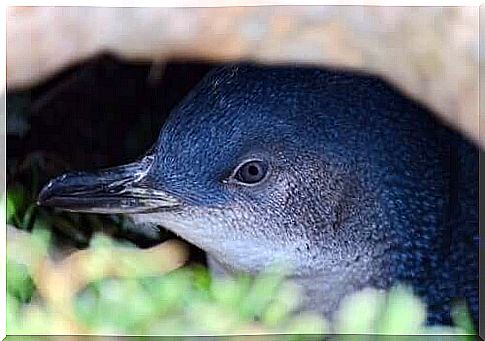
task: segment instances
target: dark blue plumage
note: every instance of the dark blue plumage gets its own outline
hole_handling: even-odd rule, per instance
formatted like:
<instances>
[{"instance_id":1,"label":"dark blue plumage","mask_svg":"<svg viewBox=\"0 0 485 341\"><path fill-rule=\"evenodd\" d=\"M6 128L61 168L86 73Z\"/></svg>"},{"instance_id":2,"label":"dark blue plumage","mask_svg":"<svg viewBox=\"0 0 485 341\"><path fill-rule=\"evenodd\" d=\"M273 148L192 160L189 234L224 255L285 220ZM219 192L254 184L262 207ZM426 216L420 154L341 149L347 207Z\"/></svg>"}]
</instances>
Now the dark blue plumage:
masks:
<instances>
[{"instance_id":1,"label":"dark blue plumage","mask_svg":"<svg viewBox=\"0 0 485 341\"><path fill-rule=\"evenodd\" d=\"M294 278L305 290L304 306L331 316L343 295L367 286L386 288L398 282L412 284L416 292L429 303L429 323L450 323L449 308L455 299L466 298L476 322L478 310L478 150L438 121L426 108L407 98L380 78L360 73L300 67L274 67L239 64L220 68L209 74L172 113L162 130L158 141L141 162L92 175L68 175L53 181L41 194L40 202L73 210L104 212L128 212L140 223L161 224L207 251L213 265L226 272L238 271L257 272L281 260L294 269ZM86 188L79 189L80 176Z\"/></svg>"}]
</instances>

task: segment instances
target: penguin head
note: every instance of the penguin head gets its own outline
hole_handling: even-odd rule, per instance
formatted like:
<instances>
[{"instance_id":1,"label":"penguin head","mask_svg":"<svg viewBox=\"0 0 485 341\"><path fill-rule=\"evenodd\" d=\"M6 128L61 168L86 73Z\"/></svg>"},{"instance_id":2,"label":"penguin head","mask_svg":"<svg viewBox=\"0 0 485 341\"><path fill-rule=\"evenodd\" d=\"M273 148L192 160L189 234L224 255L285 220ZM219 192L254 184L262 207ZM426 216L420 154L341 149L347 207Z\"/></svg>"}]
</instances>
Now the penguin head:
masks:
<instances>
[{"instance_id":1,"label":"penguin head","mask_svg":"<svg viewBox=\"0 0 485 341\"><path fill-rule=\"evenodd\" d=\"M161 225L201 248L233 271L257 272L275 263L282 263L303 273L348 266L357 260L371 262L381 250L369 241L381 239L380 230L381 210L364 175L369 171L368 165L361 164L365 142L356 139L355 117L345 119L352 110L362 110L365 101L349 101L346 91L352 79L349 75L312 69L236 65L220 68L208 75L171 114L161 131L157 141L144 157L130 164L92 173L70 173L53 180L44 188L39 197L39 203L73 211L107 213L127 213L139 224ZM354 89L365 88L365 83Z\"/></svg>"}]
</instances>

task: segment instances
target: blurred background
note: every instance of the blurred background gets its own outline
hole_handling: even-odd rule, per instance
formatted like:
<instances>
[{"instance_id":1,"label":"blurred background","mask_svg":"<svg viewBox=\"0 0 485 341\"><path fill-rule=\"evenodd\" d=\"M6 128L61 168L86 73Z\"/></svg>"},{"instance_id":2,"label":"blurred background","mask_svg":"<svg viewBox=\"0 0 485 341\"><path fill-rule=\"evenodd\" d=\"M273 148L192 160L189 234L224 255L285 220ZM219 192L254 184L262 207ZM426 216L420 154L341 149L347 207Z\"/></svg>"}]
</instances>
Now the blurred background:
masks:
<instances>
[{"instance_id":1,"label":"blurred background","mask_svg":"<svg viewBox=\"0 0 485 341\"><path fill-rule=\"evenodd\" d=\"M103 51L110 51L129 60L144 60L163 63L169 59L213 60L250 59L266 62L284 62L293 61L361 68L378 73L390 79L406 91L427 104L470 135L478 140L478 71L479 49L478 38L479 24L478 7L409 7L359 6L254 6L248 7L193 8L20 7L7 8L7 86L14 88L30 86L65 67Z\"/></svg>"},{"instance_id":2,"label":"blurred background","mask_svg":"<svg viewBox=\"0 0 485 341\"><path fill-rule=\"evenodd\" d=\"M298 290L271 273L254 279L243 276L221 283L213 280L205 267L205 256L200 250L182 243L165 230L155 234L137 229L124 217L73 214L37 207L35 203L38 191L49 179L69 170L86 170L125 163L138 157L152 144L169 112L212 67L239 59L266 63L296 63L353 68L379 74L434 111L438 117L481 146L478 109L478 7L296 6L261 6L256 7L182 8L26 7L7 8L7 88L2 90L7 96L6 157L6 193L3 197L7 207L7 333L27 333L211 334L276 332L319 333L331 331L329 324L310 312L296 314L298 303ZM406 333L431 332L423 326L425 307L404 287L385 294L369 291L356 296L342 311L336 331ZM433 331L452 333L472 331L464 308L458 307L455 314L457 327L444 327Z\"/></svg>"}]
</instances>

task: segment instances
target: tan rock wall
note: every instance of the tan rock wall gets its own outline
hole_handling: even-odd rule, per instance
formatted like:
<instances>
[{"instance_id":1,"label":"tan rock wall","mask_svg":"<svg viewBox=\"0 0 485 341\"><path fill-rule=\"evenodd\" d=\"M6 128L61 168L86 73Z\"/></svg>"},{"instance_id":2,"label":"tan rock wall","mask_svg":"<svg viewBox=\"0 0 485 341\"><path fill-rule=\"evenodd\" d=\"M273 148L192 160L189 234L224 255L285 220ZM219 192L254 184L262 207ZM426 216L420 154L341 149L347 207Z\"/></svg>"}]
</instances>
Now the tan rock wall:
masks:
<instances>
[{"instance_id":1,"label":"tan rock wall","mask_svg":"<svg viewBox=\"0 0 485 341\"><path fill-rule=\"evenodd\" d=\"M7 87L25 87L36 82L69 63L103 50L109 50L130 59L145 59L161 61L172 58L208 59L212 60L249 59L265 62L280 62L293 61L360 68L384 75L410 94L425 102L447 121L475 140L479 141L478 74L479 55L478 38L479 26L478 7L390 7L368 6L268 6L262 7L188 8L122 8L68 7L8 8L7 13Z\"/></svg>"}]
</instances>

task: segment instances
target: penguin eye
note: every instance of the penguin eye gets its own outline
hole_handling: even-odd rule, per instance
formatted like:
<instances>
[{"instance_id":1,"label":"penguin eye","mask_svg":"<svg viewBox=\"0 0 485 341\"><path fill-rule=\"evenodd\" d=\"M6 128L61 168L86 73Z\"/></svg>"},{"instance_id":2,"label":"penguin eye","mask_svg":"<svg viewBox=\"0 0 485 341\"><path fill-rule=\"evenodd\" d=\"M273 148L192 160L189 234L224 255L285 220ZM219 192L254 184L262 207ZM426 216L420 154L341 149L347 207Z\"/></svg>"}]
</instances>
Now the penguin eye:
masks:
<instances>
[{"instance_id":1,"label":"penguin eye","mask_svg":"<svg viewBox=\"0 0 485 341\"><path fill-rule=\"evenodd\" d=\"M261 182L266 176L268 172L268 167L267 163L261 160L252 160L241 164L234 174L234 178L238 181L245 184L255 184Z\"/></svg>"}]
</instances>

